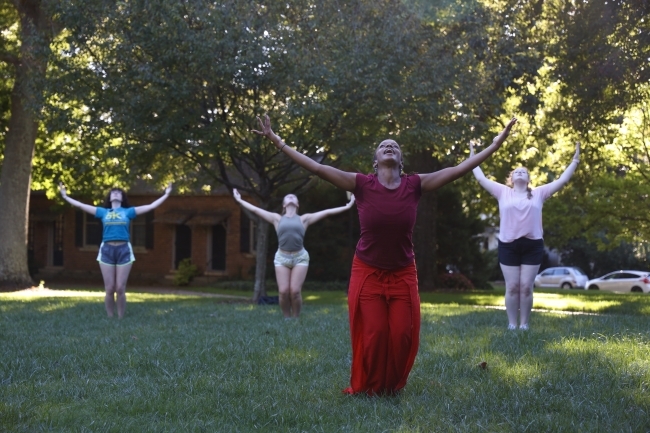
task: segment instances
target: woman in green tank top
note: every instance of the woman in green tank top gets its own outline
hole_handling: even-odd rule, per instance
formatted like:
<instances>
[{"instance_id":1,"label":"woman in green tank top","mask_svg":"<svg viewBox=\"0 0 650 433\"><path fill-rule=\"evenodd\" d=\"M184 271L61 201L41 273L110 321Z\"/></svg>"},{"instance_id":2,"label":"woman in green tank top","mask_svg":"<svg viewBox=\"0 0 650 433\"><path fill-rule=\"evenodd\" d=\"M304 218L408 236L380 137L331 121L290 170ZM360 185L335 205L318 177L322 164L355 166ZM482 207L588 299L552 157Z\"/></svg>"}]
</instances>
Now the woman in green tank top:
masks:
<instances>
[{"instance_id":1,"label":"woman in green tank top","mask_svg":"<svg viewBox=\"0 0 650 433\"><path fill-rule=\"evenodd\" d=\"M283 211L282 215L264 210L243 200L237 190L233 188L233 196L238 203L251 212L273 225L278 235L279 248L274 259L275 270L279 293L279 302L284 318L298 317L302 306L301 288L306 278L309 262L309 256L303 245L304 236L308 226L328 216L343 212L351 208L355 200L353 195L345 206L323 210L319 212L300 215L297 213L299 206L298 198L293 194L286 195L283 200Z\"/></svg>"}]
</instances>

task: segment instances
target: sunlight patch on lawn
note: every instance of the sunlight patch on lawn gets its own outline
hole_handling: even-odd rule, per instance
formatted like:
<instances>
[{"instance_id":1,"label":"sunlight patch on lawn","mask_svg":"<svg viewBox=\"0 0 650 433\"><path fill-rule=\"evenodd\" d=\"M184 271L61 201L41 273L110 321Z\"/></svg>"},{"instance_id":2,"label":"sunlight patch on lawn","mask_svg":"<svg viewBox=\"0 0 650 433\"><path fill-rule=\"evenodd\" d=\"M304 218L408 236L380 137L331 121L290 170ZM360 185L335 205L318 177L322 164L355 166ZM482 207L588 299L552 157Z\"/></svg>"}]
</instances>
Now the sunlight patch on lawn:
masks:
<instances>
[{"instance_id":1,"label":"sunlight patch on lawn","mask_svg":"<svg viewBox=\"0 0 650 433\"><path fill-rule=\"evenodd\" d=\"M105 293L97 291L85 291L63 290L52 290L45 288L32 288L19 291L0 294L0 299L4 298L11 299L25 299L45 297L104 297Z\"/></svg>"},{"instance_id":2,"label":"sunlight patch on lawn","mask_svg":"<svg viewBox=\"0 0 650 433\"><path fill-rule=\"evenodd\" d=\"M424 320L435 321L441 317L458 316L466 315L470 310L468 310L466 305L461 305L457 303L442 304L422 303L420 308L421 314L421 319Z\"/></svg>"},{"instance_id":3,"label":"sunlight patch on lawn","mask_svg":"<svg viewBox=\"0 0 650 433\"><path fill-rule=\"evenodd\" d=\"M538 308L554 310L586 311L597 312L606 310L608 308L614 307L622 305L623 301L605 300L593 300L585 298L570 297L562 294L540 293L534 295L534 308Z\"/></svg>"},{"instance_id":4,"label":"sunlight patch on lawn","mask_svg":"<svg viewBox=\"0 0 650 433\"><path fill-rule=\"evenodd\" d=\"M72 308L82 302L82 300L78 300L78 303L70 299L66 299L65 301L61 300L55 301L57 300L53 300L46 304L42 304L36 307L35 306L35 310L41 313L45 313L50 312Z\"/></svg>"},{"instance_id":5,"label":"sunlight patch on lawn","mask_svg":"<svg viewBox=\"0 0 650 433\"><path fill-rule=\"evenodd\" d=\"M516 383L517 385L524 386L532 381L541 379L545 373L538 360L533 356L524 356L513 362L505 356L500 357L493 353L485 358L487 358L488 365L493 375L497 375L501 379L511 383Z\"/></svg>"}]
</instances>

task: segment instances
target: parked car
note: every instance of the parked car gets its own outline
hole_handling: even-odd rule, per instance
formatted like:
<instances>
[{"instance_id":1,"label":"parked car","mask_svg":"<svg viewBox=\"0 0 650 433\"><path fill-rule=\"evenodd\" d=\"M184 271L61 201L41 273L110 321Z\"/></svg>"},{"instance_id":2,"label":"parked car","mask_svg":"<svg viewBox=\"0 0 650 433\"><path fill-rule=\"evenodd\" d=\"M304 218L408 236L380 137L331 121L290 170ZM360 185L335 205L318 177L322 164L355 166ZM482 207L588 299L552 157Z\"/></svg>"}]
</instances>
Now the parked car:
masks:
<instances>
[{"instance_id":1,"label":"parked car","mask_svg":"<svg viewBox=\"0 0 650 433\"><path fill-rule=\"evenodd\" d=\"M576 287L586 287L586 285L588 278L579 268L573 267L552 267L546 269L537 275L534 282L534 287L556 287L566 289L570 289Z\"/></svg>"},{"instance_id":2,"label":"parked car","mask_svg":"<svg viewBox=\"0 0 650 433\"><path fill-rule=\"evenodd\" d=\"M616 292L642 292L646 293L650 292L650 272L644 271L622 270L609 273L601 277L589 280L584 288L591 290L606 290Z\"/></svg>"}]
</instances>

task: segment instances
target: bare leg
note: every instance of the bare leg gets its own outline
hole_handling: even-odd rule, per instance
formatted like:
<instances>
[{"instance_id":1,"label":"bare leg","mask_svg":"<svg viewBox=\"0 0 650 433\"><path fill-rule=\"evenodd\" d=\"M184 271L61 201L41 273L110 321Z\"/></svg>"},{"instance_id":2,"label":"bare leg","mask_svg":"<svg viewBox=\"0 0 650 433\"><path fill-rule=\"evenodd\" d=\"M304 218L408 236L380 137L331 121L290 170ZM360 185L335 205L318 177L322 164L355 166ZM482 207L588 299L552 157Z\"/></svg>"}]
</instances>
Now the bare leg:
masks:
<instances>
[{"instance_id":1,"label":"bare leg","mask_svg":"<svg viewBox=\"0 0 650 433\"><path fill-rule=\"evenodd\" d=\"M105 287L105 307L108 317L113 317L115 308L116 278L116 266L99 263L103 278Z\"/></svg>"},{"instance_id":2,"label":"bare leg","mask_svg":"<svg viewBox=\"0 0 650 433\"><path fill-rule=\"evenodd\" d=\"M533 288L535 276L537 275L539 269L539 265L521 265L520 282L520 302L519 306L520 316L520 326L524 326L527 327L533 304Z\"/></svg>"},{"instance_id":3,"label":"bare leg","mask_svg":"<svg viewBox=\"0 0 650 433\"><path fill-rule=\"evenodd\" d=\"M517 327L517 318L519 314L520 302L520 280L521 268L518 266L508 266L500 264L504 277L506 286L505 303L507 315L509 323L509 327Z\"/></svg>"},{"instance_id":4,"label":"bare leg","mask_svg":"<svg viewBox=\"0 0 650 433\"><path fill-rule=\"evenodd\" d=\"M292 312L292 317L296 318L300 315L302 304L302 298L301 293L302 287L306 278L308 266L296 266L291 270L290 287L290 292Z\"/></svg>"},{"instance_id":5,"label":"bare leg","mask_svg":"<svg viewBox=\"0 0 650 433\"><path fill-rule=\"evenodd\" d=\"M290 318L291 316L290 284L291 276L291 269L287 267L283 266L275 266L276 280L277 280L279 295L279 302L282 313L285 318Z\"/></svg>"},{"instance_id":6,"label":"bare leg","mask_svg":"<svg viewBox=\"0 0 650 433\"><path fill-rule=\"evenodd\" d=\"M116 281L115 283L117 295L117 304L118 316L120 319L124 317L126 306L126 285L128 278L130 272L132 267L132 264L125 265L115 266L116 270Z\"/></svg>"}]
</instances>

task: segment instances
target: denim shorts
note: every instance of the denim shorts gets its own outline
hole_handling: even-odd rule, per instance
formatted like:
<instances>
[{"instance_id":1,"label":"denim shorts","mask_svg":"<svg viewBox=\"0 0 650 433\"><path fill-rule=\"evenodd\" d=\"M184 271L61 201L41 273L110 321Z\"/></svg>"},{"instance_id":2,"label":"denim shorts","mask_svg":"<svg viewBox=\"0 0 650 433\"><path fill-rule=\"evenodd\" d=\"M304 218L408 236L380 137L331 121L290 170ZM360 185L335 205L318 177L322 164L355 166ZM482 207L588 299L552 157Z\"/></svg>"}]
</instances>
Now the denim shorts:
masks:
<instances>
[{"instance_id":1,"label":"denim shorts","mask_svg":"<svg viewBox=\"0 0 650 433\"><path fill-rule=\"evenodd\" d=\"M125 265L133 263L135 259L130 241L117 245L111 245L113 244L103 242L100 246L97 261L103 264L115 266Z\"/></svg>"},{"instance_id":2,"label":"denim shorts","mask_svg":"<svg viewBox=\"0 0 650 433\"><path fill-rule=\"evenodd\" d=\"M274 260L274 266L283 266L291 269L296 266L309 266L309 260L310 258L308 252L303 248L302 250L294 252L285 252L278 250L275 255Z\"/></svg>"},{"instance_id":3,"label":"denim shorts","mask_svg":"<svg viewBox=\"0 0 650 433\"><path fill-rule=\"evenodd\" d=\"M498 255L499 263L508 266L535 265L541 265L544 253L544 244L543 239L531 239L523 237L507 243L498 241Z\"/></svg>"}]
</instances>

